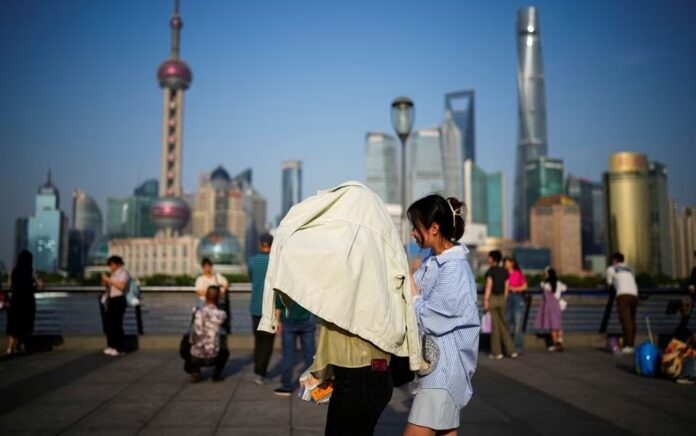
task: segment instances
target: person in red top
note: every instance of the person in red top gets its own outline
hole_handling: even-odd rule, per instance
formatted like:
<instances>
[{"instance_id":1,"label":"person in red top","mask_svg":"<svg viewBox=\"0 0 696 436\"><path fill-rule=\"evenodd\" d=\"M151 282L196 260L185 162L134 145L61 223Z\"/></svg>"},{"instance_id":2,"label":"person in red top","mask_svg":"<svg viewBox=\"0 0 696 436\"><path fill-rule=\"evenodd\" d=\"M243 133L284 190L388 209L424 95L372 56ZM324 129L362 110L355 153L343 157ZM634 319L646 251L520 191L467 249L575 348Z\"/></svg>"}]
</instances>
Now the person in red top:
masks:
<instances>
[{"instance_id":1,"label":"person in red top","mask_svg":"<svg viewBox=\"0 0 696 436\"><path fill-rule=\"evenodd\" d=\"M525 299L525 293L527 289L527 281L525 276L521 270L517 261L511 257L504 258L504 266L508 273L509 292L506 304L506 317L517 353L521 353L524 348L524 335L523 328L524 316L526 308Z\"/></svg>"}]
</instances>

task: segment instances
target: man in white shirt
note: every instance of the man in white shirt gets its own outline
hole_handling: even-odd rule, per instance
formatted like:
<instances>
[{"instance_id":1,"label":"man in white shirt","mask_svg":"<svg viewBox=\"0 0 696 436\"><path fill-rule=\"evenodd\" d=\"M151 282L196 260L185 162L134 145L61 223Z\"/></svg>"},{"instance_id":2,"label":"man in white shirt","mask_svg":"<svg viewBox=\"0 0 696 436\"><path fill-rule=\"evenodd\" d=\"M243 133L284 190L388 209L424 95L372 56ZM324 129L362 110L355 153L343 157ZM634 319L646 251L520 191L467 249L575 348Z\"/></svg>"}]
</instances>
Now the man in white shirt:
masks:
<instances>
[{"instance_id":1,"label":"man in white shirt","mask_svg":"<svg viewBox=\"0 0 696 436\"><path fill-rule=\"evenodd\" d=\"M617 252L612 255L612 265L608 267L606 275L607 285L615 291L617 304L617 311L621 325L624 339L622 353L626 354L630 354L634 352L634 345L636 330L636 325L635 320L638 301L638 289L632 268L624 263L624 257L622 253Z\"/></svg>"},{"instance_id":2,"label":"man in white shirt","mask_svg":"<svg viewBox=\"0 0 696 436\"><path fill-rule=\"evenodd\" d=\"M211 286L215 286L220 288L221 296L224 295L227 290L229 285L227 279L221 274L213 271L213 266L212 261L208 258L203 258L201 265L203 273L196 279L195 286L195 290L199 299L198 307L202 307L205 305L207 289Z\"/></svg>"}]
</instances>

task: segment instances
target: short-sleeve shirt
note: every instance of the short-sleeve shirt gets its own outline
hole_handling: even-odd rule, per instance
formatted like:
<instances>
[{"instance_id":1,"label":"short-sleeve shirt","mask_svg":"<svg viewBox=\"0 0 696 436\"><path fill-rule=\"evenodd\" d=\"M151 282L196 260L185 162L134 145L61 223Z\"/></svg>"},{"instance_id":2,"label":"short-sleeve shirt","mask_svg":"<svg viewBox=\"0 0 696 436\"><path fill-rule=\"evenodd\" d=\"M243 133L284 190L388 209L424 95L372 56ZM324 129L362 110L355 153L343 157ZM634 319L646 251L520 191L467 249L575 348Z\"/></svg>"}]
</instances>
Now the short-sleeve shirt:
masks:
<instances>
[{"instance_id":1,"label":"short-sleeve shirt","mask_svg":"<svg viewBox=\"0 0 696 436\"><path fill-rule=\"evenodd\" d=\"M493 295L503 295L505 291L505 283L508 279L509 275L505 268L496 265L489 268L485 276L486 278L490 277L492 280L492 291L491 291Z\"/></svg>"},{"instance_id":2,"label":"short-sleeve shirt","mask_svg":"<svg viewBox=\"0 0 696 436\"><path fill-rule=\"evenodd\" d=\"M109 291L109 297L114 298L123 296L127 289L128 283L130 280L130 276L128 272L125 268L121 267L113 273L111 277L112 281L122 282L125 283L124 289L120 289L112 284Z\"/></svg>"},{"instance_id":3,"label":"short-sleeve shirt","mask_svg":"<svg viewBox=\"0 0 696 436\"><path fill-rule=\"evenodd\" d=\"M626 295L638 296L638 290L633 271L629 266L623 263L619 263L608 267L606 275L607 279L607 284L614 287L617 296Z\"/></svg>"},{"instance_id":4,"label":"short-sleeve shirt","mask_svg":"<svg viewBox=\"0 0 696 436\"><path fill-rule=\"evenodd\" d=\"M218 286L224 288L228 287L228 282L225 277L218 273L214 272L210 278L204 275L200 275L196 280L195 284L195 288L197 293L202 290L207 290L211 286ZM199 296L199 300L205 300L205 296Z\"/></svg>"},{"instance_id":5,"label":"short-sleeve shirt","mask_svg":"<svg viewBox=\"0 0 696 436\"><path fill-rule=\"evenodd\" d=\"M513 270L513 272L509 274L509 282L510 286L520 287L526 283L526 278L522 272L523 271L517 270Z\"/></svg>"},{"instance_id":6,"label":"short-sleeve shirt","mask_svg":"<svg viewBox=\"0 0 696 436\"><path fill-rule=\"evenodd\" d=\"M207 304L195 313L191 339L191 355L198 358L209 358L216 357L219 352L220 346L219 334L221 326L227 318L227 314L223 311L212 305Z\"/></svg>"}]
</instances>

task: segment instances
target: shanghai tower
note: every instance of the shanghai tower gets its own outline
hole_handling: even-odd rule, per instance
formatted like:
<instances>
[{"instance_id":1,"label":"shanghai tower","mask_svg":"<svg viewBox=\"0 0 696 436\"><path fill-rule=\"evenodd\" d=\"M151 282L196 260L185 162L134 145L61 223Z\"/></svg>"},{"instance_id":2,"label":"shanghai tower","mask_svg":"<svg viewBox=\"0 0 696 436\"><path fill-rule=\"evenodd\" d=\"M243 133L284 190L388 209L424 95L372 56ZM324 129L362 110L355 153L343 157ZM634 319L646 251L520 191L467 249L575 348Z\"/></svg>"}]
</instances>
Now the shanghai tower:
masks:
<instances>
[{"instance_id":1,"label":"shanghai tower","mask_svg":"<svg viewBox=\"0 0 696 436\"><path fill-rule=\"evenodd\" d=\"M527 7L518 10L516 28L518 66L517 70L518 96L519 104L518 108L519 118L515 181L514 214L515 219L513 232L515 240L522 241L529 239L529 210L531 205L527 204L525 167L528 161L547 155L548 150L547 137L546 108L538 10L534 7Z\"/></svg>"}]
</instances>

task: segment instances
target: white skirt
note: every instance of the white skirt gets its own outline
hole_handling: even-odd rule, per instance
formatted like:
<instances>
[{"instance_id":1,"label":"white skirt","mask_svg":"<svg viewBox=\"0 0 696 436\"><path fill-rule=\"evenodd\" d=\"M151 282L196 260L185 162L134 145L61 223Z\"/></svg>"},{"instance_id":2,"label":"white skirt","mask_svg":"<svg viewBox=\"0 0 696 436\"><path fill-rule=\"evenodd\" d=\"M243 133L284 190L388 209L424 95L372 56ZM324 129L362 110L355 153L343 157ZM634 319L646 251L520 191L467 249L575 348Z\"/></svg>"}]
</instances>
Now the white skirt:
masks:
<instances>
[{"instance_id":1,"label":"white skirt","mask_svg":"<svg viewBox=\"0 0 696 436\"><path fill-rule=\"evenodd\" d=\"M412 424L436 430L446 430L458 428L460 424L460 412L461 408L457 405L448 391L444 389L426 389L420 388L417 393L410 411L408 422Z\"/></svg>"}]
</instances>

